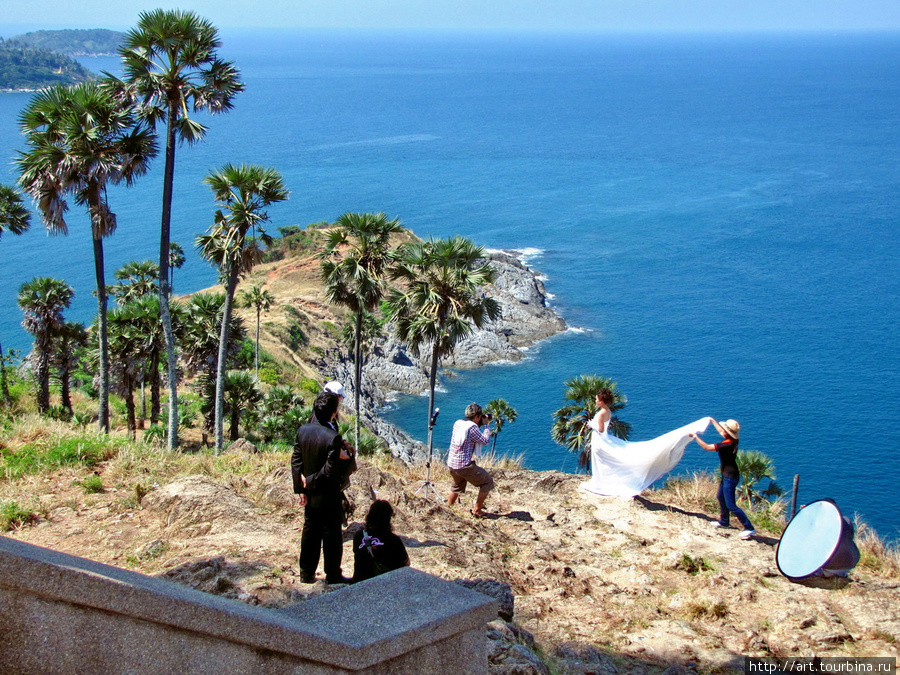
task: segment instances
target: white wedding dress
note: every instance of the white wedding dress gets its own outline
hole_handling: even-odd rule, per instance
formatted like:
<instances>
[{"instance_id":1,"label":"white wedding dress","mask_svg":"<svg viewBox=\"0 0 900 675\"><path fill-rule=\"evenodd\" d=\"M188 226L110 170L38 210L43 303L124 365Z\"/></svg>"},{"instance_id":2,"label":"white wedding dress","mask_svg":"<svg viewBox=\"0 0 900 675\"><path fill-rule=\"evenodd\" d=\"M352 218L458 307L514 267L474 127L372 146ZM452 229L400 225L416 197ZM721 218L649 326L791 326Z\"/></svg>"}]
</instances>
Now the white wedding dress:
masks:
<instances>
[{"instance_id":1,"label":"white wedding dress","mask_svg":"<svg viewBox=\"0 0 900 675\"><path fill-rule=\"evenodd\" d=\"M702 433L709 426L710 418L706 417L648 441L629 442L608 434L609 419L601 430L596 416L589 424L592 430L591 439L591 480L582 484L582 488L595 494L626 497L635 496L672 470L681 459L688 443L692 440L689 435Z\"/></svg>"}]
</instances>

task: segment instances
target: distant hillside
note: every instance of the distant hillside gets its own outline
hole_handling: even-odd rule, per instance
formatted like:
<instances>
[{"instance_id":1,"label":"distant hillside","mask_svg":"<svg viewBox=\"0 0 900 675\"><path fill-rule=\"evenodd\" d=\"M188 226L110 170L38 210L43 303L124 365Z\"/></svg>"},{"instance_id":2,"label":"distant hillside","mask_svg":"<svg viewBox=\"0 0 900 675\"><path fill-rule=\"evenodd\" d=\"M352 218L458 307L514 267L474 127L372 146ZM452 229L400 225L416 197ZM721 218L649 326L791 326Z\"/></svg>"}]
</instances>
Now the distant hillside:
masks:
<instances>
[{"instance_id":1,"label":"distant hillside","mask_svg":"<svg viewBox=\"0 0 900 675\"><path fill-rule=\"evenodd\" d=\"M94 75L70 57L44 49L36 49L11 40L5 41L0 38L0 90L33 90L58 84L67 85L92 79Z\"/></svg>"},{"instance_id":2,"label":"distant hillside","mask_svg":"<svg viewBox=\"0 0 900 675\"><path fill-rule=\"evenodd\" d=\"M71 56L115 55L125 33L104 29L69 29L67 30L44 30L31 32L11 38L16 42L40 49L44 49Z\"/></svg>"}]
</instances>

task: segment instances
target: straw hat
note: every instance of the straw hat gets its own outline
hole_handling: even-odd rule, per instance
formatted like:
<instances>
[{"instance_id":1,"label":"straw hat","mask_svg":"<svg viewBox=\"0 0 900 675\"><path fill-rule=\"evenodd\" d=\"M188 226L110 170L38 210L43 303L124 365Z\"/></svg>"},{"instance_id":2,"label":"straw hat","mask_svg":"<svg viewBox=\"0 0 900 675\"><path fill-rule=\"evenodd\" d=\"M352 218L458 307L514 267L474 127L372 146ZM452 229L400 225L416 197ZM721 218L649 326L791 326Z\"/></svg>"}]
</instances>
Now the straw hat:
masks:
<instances>
[{"instance_id":1,"label":"straw hat","mask_svg":"<svg viewBox=\"0 0 900 675\"><path fill-rule=\"evenodd\" d=\"M324 391L332 393L342 397L344 396L344 390L343 386L340 382L336 381L332 381L327 383L324 387Z\"/></svg>"},{"instance_id":2,"label":"straw hat","mask_svg":"<svg viewBox=\"0 0 900 675\"><path fill-rule=\"evenodd\" d=\"M739 439L740 427L739 423L733 419L728 420L720 423L720 425L726 433L734 439L737 440Z\"/></svg>"}]
</instances>

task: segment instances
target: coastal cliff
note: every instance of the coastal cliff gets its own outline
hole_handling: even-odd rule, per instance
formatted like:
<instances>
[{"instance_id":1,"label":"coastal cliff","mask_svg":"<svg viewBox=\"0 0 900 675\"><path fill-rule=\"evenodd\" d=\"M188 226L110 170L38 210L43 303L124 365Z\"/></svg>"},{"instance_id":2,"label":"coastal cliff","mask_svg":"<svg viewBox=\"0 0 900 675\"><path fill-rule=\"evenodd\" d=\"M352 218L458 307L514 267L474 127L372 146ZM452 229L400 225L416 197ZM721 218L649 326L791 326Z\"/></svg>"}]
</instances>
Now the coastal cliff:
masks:
<instances>
[{"instance_id":1,"label":"coastal cliff","mask_svg":"<svg viewBox=\"0 0 900 675\"><path fill-rule=\"evenodd\" d=\"M320 381L337 380L344 384L347 405L351 407L354 394L352 350L337 341L338 325L350 319L345 309L326 303L318 275L318 264L314 257L292 256L260 266L246 285L263 282L276 299L272 311L262 325L261 345L277 359L292 363ZM510 252L491 251L486 259L495 272L495 281L484 288L484 293L501 304L501 317L458 343L452 355L440 363L439 377L445 376L447 369L468 369L499 361L518 361L525 357L525 348L565 330L565 321L548 305L548 294L538 274ZM375 341L365 354L361 400L361 422L388 444L393 455L406 462L424 459L427 449L400 429L382 419L378 412L396 393L419 395L428 390L428 355L416 356L404 345L392 338L389 331L386 336ZM245 312L244 319L251 325L253 317Z\"/></svg>"},{"instance_id":2,"label":"coastal cliff","mask_svg":"<svg viewBox=\"0 0 900 675\"><path fill-rule=\"evenodd\" d=\"M471 335L458 343L452 355L439 364L444 369L469 369L500 361L518 361L525 357L523 349L566 329L565 321L547 304L547 292L539 276L519 259L505 252L491 252L486 259L495 272L495 282L485 287L485 294L495 299L501 306L501 317L481 329L475 329ZM367 355L363 368L362 415L365 424L387 442L393 455L407 462L425 459L426 447L378 416L378 409L386 404L394 393L420 395L428 390L428 350L417 357L404 345L390 337L377 342ZM351 401L353 396L353 364L347 351L331 350L318 366L325 377L341 381L348 391L346 400Z\"/></svg>"}]
</instances>

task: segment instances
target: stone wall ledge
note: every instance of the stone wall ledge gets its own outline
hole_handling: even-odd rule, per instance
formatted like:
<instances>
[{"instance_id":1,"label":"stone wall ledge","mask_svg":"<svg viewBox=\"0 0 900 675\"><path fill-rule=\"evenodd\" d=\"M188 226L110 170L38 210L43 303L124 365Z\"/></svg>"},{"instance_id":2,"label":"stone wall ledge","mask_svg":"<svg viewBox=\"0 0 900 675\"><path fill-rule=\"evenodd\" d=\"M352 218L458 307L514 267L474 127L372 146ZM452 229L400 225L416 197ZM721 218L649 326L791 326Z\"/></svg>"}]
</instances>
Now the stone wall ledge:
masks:
<instances>
[{"instance_id":1,"label":"stone wall ledge","mask_svg":"<svg viewBox=\"0 0 900 675\"><path fill-rule=\"evenodd\" d=\"M105 614L107 626L109 614L165 627L164 634L188 633L229 643L287 660L349 671L363 670L459 635L484 634L484 624L496 617L496 603L491 598L408 567L275 611L196 591L178 584L0 536L0 623L5 634L3 651L44 649L52 659L56 646L47 644L47 631L35 630L35 644L10 645L10 640L27 641L33 626L22 615L22 597L33 596L39 600L29 608L32 623L61 603L84 610ZM72 635L59 635L61 649ZM92 638L102 642L103 635Z\"/></svg>"}]
</instances>

